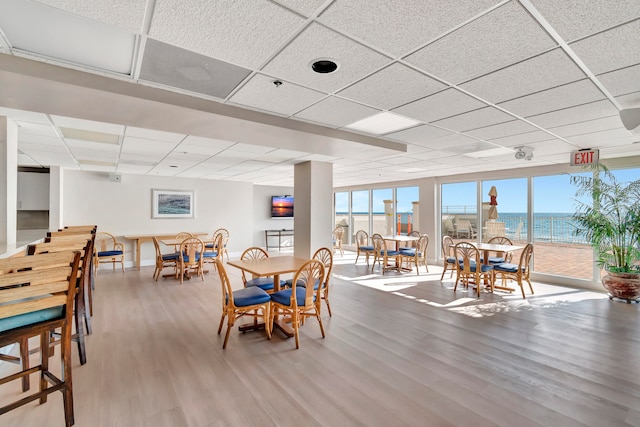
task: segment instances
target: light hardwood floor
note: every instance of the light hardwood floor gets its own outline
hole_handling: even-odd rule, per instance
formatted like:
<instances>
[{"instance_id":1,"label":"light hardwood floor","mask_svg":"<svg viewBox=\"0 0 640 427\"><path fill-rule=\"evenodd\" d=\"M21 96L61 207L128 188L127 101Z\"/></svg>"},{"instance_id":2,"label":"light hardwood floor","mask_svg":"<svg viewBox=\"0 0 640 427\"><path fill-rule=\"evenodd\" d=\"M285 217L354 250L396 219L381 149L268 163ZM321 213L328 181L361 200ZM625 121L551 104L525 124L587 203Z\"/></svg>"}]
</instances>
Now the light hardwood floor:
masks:
<instances>
[{"instance_id":1,"label":"light hardwood floor","mask_svg":"<svg viewBox=\"0 0 640 427\"><path fill-rule=\"evenodd\" d=\"M441 269L430 265L431 273L372 275L362 261L355 267L353 254L346 252L344 257L336 256L330 299L334 317L322 312L327 336L322 340L317 322L310 318L301 329L301 349L277 332L269 342L263 332L240 333L234 327L226 350L221 350L223 336L216 333L220 316L221 296L217 272L182 284L172 279L152 280L153 266L122 272L99 271L94 299L93 335L87 337L88 363L80 367L75 346L73 378L76 426L193 426L595 426L640 426L640 305L612 302L599 293L535 284L536 295L523 301L518 295L482 293L478 300L470 289L453 293L453 280L439 281ZM61 394L55 393L44 406L33 403L1 416L0 426L63 426ZM19 382L0 387L0 398L19 394ZM227 267L235 287L242 286L237 269ZM17 369L5 363L0 369Z\"/></svg>"}]
</instances>

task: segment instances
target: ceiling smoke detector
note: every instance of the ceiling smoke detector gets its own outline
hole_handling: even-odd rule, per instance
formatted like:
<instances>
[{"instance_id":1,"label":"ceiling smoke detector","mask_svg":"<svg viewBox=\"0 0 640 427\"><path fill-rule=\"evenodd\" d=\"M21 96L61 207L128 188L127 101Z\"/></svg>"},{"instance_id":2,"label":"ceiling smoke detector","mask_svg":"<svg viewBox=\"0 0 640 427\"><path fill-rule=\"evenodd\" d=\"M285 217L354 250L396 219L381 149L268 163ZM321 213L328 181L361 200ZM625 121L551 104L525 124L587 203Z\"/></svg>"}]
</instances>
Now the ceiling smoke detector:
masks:
<instances>
[{"instance_id":1,"label":"ceiling smoke detector","mask_svg":"<svg viewBox=\"0 0 640 427\"><path fill-rule=\"evenodd\" d=\"M515 151L516 149L515 158L518 159L522 159L530 161L533 157L533 148L532 148L525 146L514 147Z\"/></svg>"}]
</instances>

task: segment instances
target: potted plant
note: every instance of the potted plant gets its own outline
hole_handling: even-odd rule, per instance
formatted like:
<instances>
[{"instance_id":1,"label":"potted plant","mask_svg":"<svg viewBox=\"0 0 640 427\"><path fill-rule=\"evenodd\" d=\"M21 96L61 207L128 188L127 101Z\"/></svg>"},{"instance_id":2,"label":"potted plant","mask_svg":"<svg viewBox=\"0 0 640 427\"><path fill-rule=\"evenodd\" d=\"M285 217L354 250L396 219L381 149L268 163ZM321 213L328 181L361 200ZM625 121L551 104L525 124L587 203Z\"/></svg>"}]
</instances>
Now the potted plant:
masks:
<instances>
[{"instance_id":1,"label":"potted plant","mask_svg":"<svg viewBox=\"0 0 640 427\"><path fill-rule=\"evenodd\" d=\"M609 293L609 299L620 298L630 303L640 298L640 179L630 182L619 182L614 175L601 163L591 168L593 174L588 176L573 176L571 181L577 187L576 196L592 196L592 203L576 200L577 208L573 218L578 227L575 233L584 233L588 241L596 251L598 266L607 272L602 278L603 285Z\"/></svg>"}]
</instances>

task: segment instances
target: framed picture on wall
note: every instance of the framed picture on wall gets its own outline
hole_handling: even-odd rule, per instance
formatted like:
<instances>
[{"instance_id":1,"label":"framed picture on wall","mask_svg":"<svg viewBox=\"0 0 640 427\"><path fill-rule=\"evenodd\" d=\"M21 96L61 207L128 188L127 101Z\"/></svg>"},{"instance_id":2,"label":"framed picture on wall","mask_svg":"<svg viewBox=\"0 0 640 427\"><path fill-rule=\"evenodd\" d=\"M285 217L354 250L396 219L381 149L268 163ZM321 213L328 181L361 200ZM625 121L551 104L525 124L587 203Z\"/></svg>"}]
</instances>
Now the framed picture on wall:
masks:
<instances>
[{"instance_id":1,"label":"framed picture on wall","mask_svg":"<svg viewBox=\"0 0 640 427\"><path fill-rule=\"evenodd\" d=\"M172 190L166 190L152 189L152 218L193 218L195 206L194 191Z\"/></svg>"}]
</instances>

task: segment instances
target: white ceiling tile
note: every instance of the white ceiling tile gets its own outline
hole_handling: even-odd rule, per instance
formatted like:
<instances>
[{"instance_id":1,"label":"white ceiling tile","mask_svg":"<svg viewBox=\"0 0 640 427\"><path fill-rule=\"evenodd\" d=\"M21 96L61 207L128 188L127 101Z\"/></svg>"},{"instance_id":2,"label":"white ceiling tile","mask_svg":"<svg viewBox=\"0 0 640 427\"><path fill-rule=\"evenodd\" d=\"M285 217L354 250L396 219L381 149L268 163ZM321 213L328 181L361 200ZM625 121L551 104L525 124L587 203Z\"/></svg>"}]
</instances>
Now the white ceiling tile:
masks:
<instances>
[{"instance_id":1,"label":"white ceiling tile","mask_svg":"<svg viewBox=\"0 0 640 427\"><path fill-rule=\"evenodd\" d=\"M620 128L623 127L620 119L618 115L578 123L547 129L560 137L569 137L584 134Z\"/></svg>"},{"instance_id":2,"label":"white ceiling tile","mask_svg":"<svg viewBox=\"0 0 640 427\"><path fill-rule=\"evenodd\" d=\"M19 122L24 122L46 124L50 124L49 120L46 114L15 109L9 108L0 107L0 116L11 117L14 121Z\"/></svg>"},{"instance_id":3,"label":"white ceiling tile","mask_svg":"<svg viewBox=\"0 0 640 427\"><path fill-rule=\"evenodd\" d=\"M628 21L636 17L640 17L640 3L636 0L618 0L614 1L588 0L559 1L555 0L530 0L534 6L560 35L568 42L584 36L592 34Z\"/></svg>"},{"instance_id":4,"label":"white ceiling tile","mask_svg":"<svg viewBox=\"0 0 640 427\"><path fill-rule=\"evenodd\" d=\"M276 147L271 147L242 143L236 143L230 148L221 153L220 156L228 156L244 155L255 156L269 152L274 150Z\"/></svg>"},{"instance_id":5,"label":"white ceiling tile","mask_svg":"<svg viewBox=\"0 0 640 427\"><path fill-rule=\"evenodd\" d=\"M370 49L318 24L313 24L308 27L273 59L264 69L266 73L319 90L326 92L334 92L362 77L385 65L389 62L388 58ZM313 71L311 67L312 62L318 58L330 59L338 63L338 69L332 73L320 74Z\"/></svg>"},{"instance_id":6,"label":"white ceiling tile","mask_svg":"<svg viewBox=\"0 0 640 427\"><path fill-rule=\"evenodd\" d=\"M298 113L294 117L319 123L326 124L336 127L343 127L349 124L380 112L381 111L361 104L333 96L330 96Z\"/></svg>"},{"instance_id":7,"label":"white ceiling tile","mask_svg":"<svg viewBox=\"0 0 640 427\"><path fill-rule=\"evenodd\" d=\"M555 138L548 133L543 131L536 131L500 138L495 138L490 140L490 142L503 146L511 147L536 142L550 140Z\"/></svg>"},{"instance_id":8,"label":"white ceiling tile","mask_svg":"<svg viewBox=\"0 0 640 427\"><path fill-rule=\"evenodd\" d=\"M597 78L613 96L618 96L633 92L640 91L640 64L637 65L598 75Z\"/></svg>"},{"instance_id":9,"label":"white ceiling tile","mask_svg":"<svg viewBox=\"0 0 640 427\"><path fill-rule=\"evenodd\" d=\"M617 115L618 111L612 103L608 100L603 100L590 103L533 116L526 118L531 122L546 128L553 127L595 119L608 116Z\"/></svg>"},{"instance_id":10,"label":"white ceiling tile","mask_svg":"<svg viewBox=\"0 0 640 427\"><path fill-rule=\"evenodd\" d=\"M447 87L443 84L399 63L395 63L339 92L339 95L382 109L391 109L431 94Z\"/></svg>"},{"instance_id":11,"label":"white ceiling tile","mask_svg":"<svg viewBox=\"0 0 640 427\"><path fill-rule=\"evenodd\" d=\"M482 139L488 139L497 138L520 134L521 133L531 132L537 130L537 128L521 120L514 120L505 123L479 128L464 132L468 135Z\"/></svg>"},{"instance_id":12,"label":"white ceiling tile","mask_svg":"<svg viewBox=\"0 0 640 427\"><path fill-rule=\"evenodd\" d=\"M620 26L587 38L571 44L570 46L586 65L594 74L600 74L609 71L618 69L640 63L640 24L640 20L636 20L625 25Z\"/></svg>"},{"instance_id":13,"label":"white ceiling tile","mask_svg":"<svg viewBox=\"0 0 640 427\"><path fill-rule=\"evenodd\" d=\"M69 148L74 152L79 149L96 150L100 152L117 153L120 151L120 146L116 144L103 143L81 140L70 139L66 139L66 143Z\"/></svg>"},{"instance_id":14,"label":"white ceiling tile","mask_svg":"<svg viewBox=\"0 0 640 427\"><path fill-rule=\"evenodd\" d=\"M441 120L433 122L434 125L460 132L505 122L513 120L514 117L494 107L487 107L458 115Z\"/></svg>"},{"instance_id":15,"label":"white ceiling tile","mask_svg":"<svg viewBox=\"0 0 640 427\"><path fill-rule=\"evenodd\" d=\"M304 156L309 153L299 151L280 149L278 149L265 154L255 157L256 162L257 161L275 163L285 162L294 160L300 158Z\"/></svg>"},{"instance_id":16,"label":"white ceiling tile","mask_svg":"<svg viewBox=\"0 0 640 427\"><path fill-rule=\"evenodd\" d=\"M125 132L125 137L133 137L140 138L157 141L161 141L172 142L176 143L182 141L186 135L182 134L167 132L156 130L140 128L136 127L128 126Z\"/></svg>"},{"instance_id":17,"label":"white ceiling tile","mask_svg":"<svg viewBox=\"0 0 640 427\"><path fill-rule=\"evenodd\" d=\"M153 168L149 166L136 165L124 164L118 164L116 171L117 173L138 174L145 174Z\"/></svg>"},{"instance_id":18,"label":"white ceiling tile","mask_svg":"<svg viewBox=\"0 0 640 427\"><path fill-rule=\"evenodd\" d=\"M272 83L276 79L256 73L241 89L228 99L234 103L249 106L255 108L274 112L289 116L322 99L326 94L291 83L285 82L278 86Z\"/></svg>"},{"instance_id":19,"label":"white ceiling tile","mask_svg":"<svg viewBox=\"0 0 640 427\"><path fill-rule=\"evenodd\" d=\"M190 135L184 139L180 145L180 147L189 147L198 146L218 149L220 150L229 148L236 144L235 142L217 139L201 137Z\"/></svg>"},{"instance_id":20,"label":"white ceiling tile","mask_svg":"<svg viewBox=\"0 0 640 427\"><path fill-rule=\"evenodd\" d=\"M444 32L453 26L458 25L478 14L499 1L495 0L477 0L473 1L451 0L445 2L438 0L407 0L400 2L374 2L367 0L337 0L320 17L321 21L348 34L352 34L368 43L381 47L385 51L396 55L400 55L416 48Z\"/></svg>"},{"instance_id":21,"label":"white ceiling tile","mask_svg":"<svg viewBox=\"0 0 640 427\"><path fill-rule=\"evenodd\" d=\"M59 127L73 128L90 131L121 135L124 130L124 126L122 125L100 122L68 117L52 115L51 118L55 125Z\"/></svg>"},{"instance_id":22,"label":"white ceiling tile","mask_svg":"<svg viewBox=\"0 0 640 427\"><path fill-rule=\"evenodd\" d=\"M486 107L486 104L455 89L448 89L438 93L416 101L393 110L394 112L426 122L432 122L444 118L476 109Z\"/></svg>"},{"instance_id":23,"label":"white ceiling tile","mask_svg":"<svg viewBox=\"0 0 640 427\"><path fill-rule=\"evenodd\" d=\"M146 38L139 74L139 81L144 82L149 82L211 97L225 99L243 81L250 75L251 70L179 47L149 38Z\"/></svg>"},{"instance_id":24,"label":"white ceiling tile","mask_svg":"<svg viewBox=\"0 0 640 427\"><path fill-rule=\"evenodd\" d=\"M276 2L308 17L317 11L325 2L325 0L275 0Z\"/></svg>"},{"instance_id":25,"label":"white ceiling tile","mask_svg":"<svg viewBox=\"0 0 640 427\"><path fill-rule=\"evenodd\" d=\"M42 165L33 159L29 156L25 154L18 153L18 164L22 166L34 166L38 167Z\"/></svg>"},{"instance_id":26,"label":"white ceiling tile","mask_svg":"<svg viewBox=\"0 0 640 427\"><path fill-rule=\"evenodd\" d=\"M50 124L32 123L30 122L18 121L19 140L30 135L36 135L49 137L54 138L60 138L56 132L54 127Z\"/></svg>"},{"instance_id":27,"label":"white ceiling tile","mask_svg":"<svg viewBox=\"0 0 640 427\"><path fill-rule=\"evenodd\" d=\"M554 42L540 26L517 2L510 2L475 20L461 28L430 44L406 58L407 62L414 64L428 72L453 84L457 84L504 67L542 52L555 46ZM490 45L490 49L484 48Z\"/></svg>"},{"instance_id":28,"label":"white ceiling tile","mask_svg":"<svg viewBox=\"0 0 640 427\"><path fill-rule=\"evenodd\" d=\"M630 144L634 140L638 140L637 136L633 136L630 132L623 128L617 128L619 129L608 130L575 136L566 138L572 142L579 144L584 148L589 148L602 145L603 141L606 141L610 143L616 140L621 140Z\"/></svg>"},{"instance_id":29,"label":"white ceiling tile","mask_svg":"<svg viewBox=\"0 0 640 427\"><path fill-rule=\"evenodd\" d=\"M446 147L446 151L454 153L463 154L473 153L495 149L498 148L494 145L486 142L474 140L472 141L467 141L457 144L451 144Z\"/></svg>"},{"instance_id":30,"label":"white ceiling tile","mask_svg":"<svg viewBox=\"0 0 640 427\"><path fill-rule=\"evenodd\" d=\"M171 0L156 0L148 36L174 45L237 65L255 68L263 63L293 34L305 23L303 18L273 3L266 1L254 1L249 8L246 3L233 0L183 0L180 4L180 13L176 13L176 3Z\"/></svg>"},{"instance_id":31,"label":"white ceiling tile","mask_svg":"<svg viewBox=\"0 0 640 427\"><path fill-rule=\"evenodd\" d=\"M618 103L624 108L635 108L640 107L640 90L639 92L635 92L627 95L619 96L615 98Z\"/></svg>"},{"instance_id":32,"label":"white ceiling tile","mask_svg":"<svg viewBox=\"0 0 640 427\"><path fill-rule=\"evenodd\" d=\"M580 81L564 85L532 94L499 104L500 107L522 117L527 117L544 113L551 111L558 110L603 99L606 97L588 78Z\"/></svg>"},{"instance_id":33,"label":"white ceiling tile","mask_svg":"<svg viewBox=\"0 0 640 427\"><path fill-rule=\"evenodd\" d=\"M127 136L123 138L122 149L122 153L147 153L147 152L164 155L174 149L176 142L168 142Z\"/></svg>"},{"instance_id":34,"label":"white ceiling tile","mask_svg":"<svg viewBox=\"0 0 640 427\"><path fill-rule=\"evenodd\" d=\"M581 79L585 77L581 70L577 67L561 49L555 49L549 52L524 61L463 84L462 88L482 98L494 103L498 103Z\"/></svg>"},{"instance_id":35,"label":"white ceiling tile","mask_svg":"<svg viewBox=\"0 0 640 427\"><path fill-rule=\"evenodd\" d=\"M37 144L52 146L56 146L65 147L64 142L60 138L56 137L47 136L39 135L32 135L29 134L25 135L18 135L18 144L26 143Z\"/></svg>"},{"instance_id":36,"label":"white ceiling tile","mask_svg":"<svg viewBox=\"0 0 640 427\"><path fill-rule=\"evenodd\" d=\"M135 45L135 35L132 33L37 3L18 0L3 0L2 5L5 10L10 9L11 13L0 13L0 26L12 47L49 58L54 58L103 70L127 75L131 74Z\"/></svg>"},{"instance_id":37,"label":"white ceiling tile","mask_svg":"<svg viewBox=\"0 0 640 427\"><path fill-rule=\"evenodd\" d=\"M395 140L409 143L420 144L427 140L453 134L452 132L436 127L428 125L421 125L412 128L385 135L389 138Z\"/></svg>"},{"instance_id":38,"label":"white ceiling tile","mask_svg":"<svg viewBox=\"0 0 640 427\"><path fill-rule=\"evenodd\" d=\"M32 151L28 154L39 163L45 165L54 165L67 166L71 165L76 166L76 164L72 155L68 153L56 152L44 151L40 152Z\"/></svg>"},{"instance_id":39,"label":"white ceiling tile","mask_svg":"<svg viewBox=\"0 0 640 427\"><path fill-rule=\"evenodd\" d=\"M37 2L61 9L71 13L120 28L128 31L132 33L140 33L142 29L146 4L148 0L111 0L107 2L100 0L37 0Z\"/></svg>"},{"instance_id":40,"label":"white ceiling tile","mask_svg":"<svg viewBox=\"0 0 640 427\"><path fill-rule=\"evenodd\" d=\"M18 144L18 149L27 153L31 151L46 151L67 153L68 151L67 147L63 144L60 143L48 144L32 143L20 141Z\"/></svg>"},{"instance_id":41,"label":"white ceiling tile","mask_svg":"<svg viewBox=\"0 0 640 427\"><path fill-rule=\"evenodd\" d=\"M446 150L450 147L459 145L464 144L474 144L480 141L479 140L460 134L452 134L447 136L436 138L428 141L421 145L435 149Z\"/></svg>"}]
</instances>

